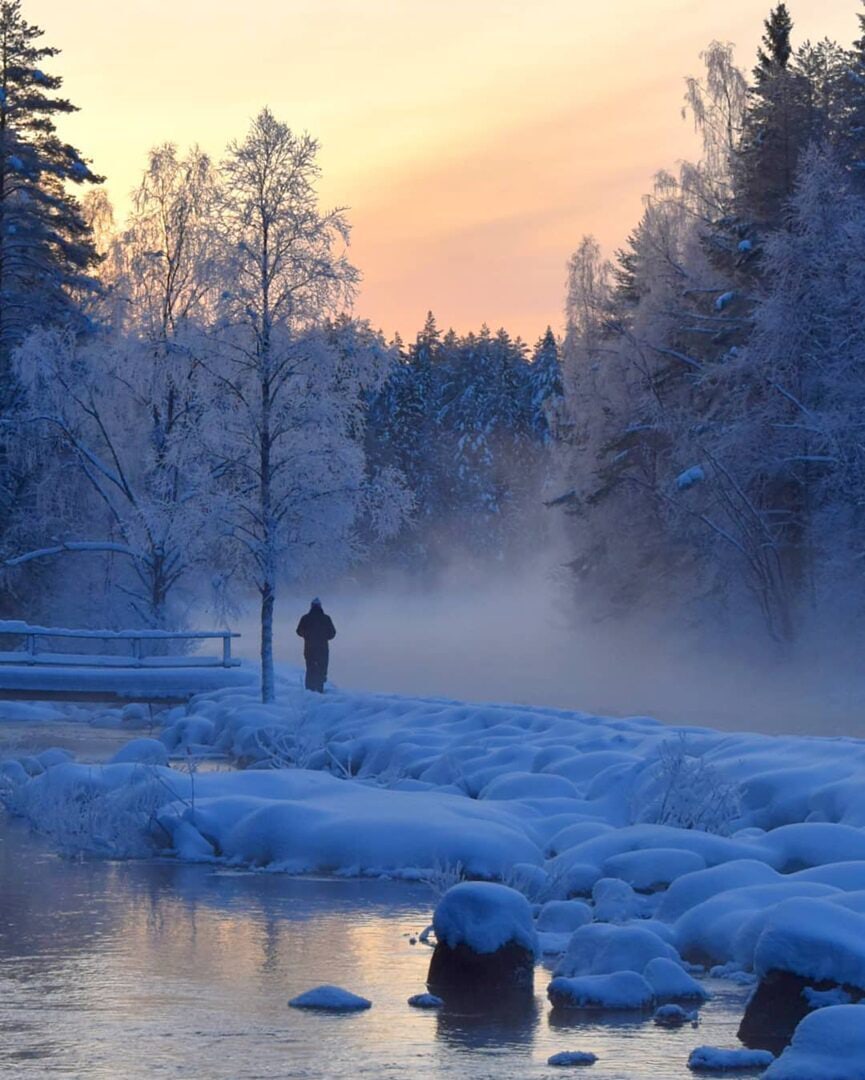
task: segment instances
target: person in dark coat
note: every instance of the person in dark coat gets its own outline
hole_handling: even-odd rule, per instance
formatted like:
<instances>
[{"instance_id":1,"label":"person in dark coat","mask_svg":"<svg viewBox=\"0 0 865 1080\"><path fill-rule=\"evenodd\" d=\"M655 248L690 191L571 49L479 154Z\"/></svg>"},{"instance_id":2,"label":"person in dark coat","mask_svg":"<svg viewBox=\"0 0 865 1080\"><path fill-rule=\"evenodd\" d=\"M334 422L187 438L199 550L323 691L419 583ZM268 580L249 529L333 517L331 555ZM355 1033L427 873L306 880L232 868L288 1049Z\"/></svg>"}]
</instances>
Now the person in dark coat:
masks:
<instances>
[{"instance_id":1,"label":"person in dark coat","mask_svg":"<svg viewBox=\"0 0 865 1080\"><path fill-rule=\"evenodd\" d=\"M324 613L320 599L316 598L312 602L309 611L301 617L295 632L304 639L304 656L306 663L305 685L307 690L323 693L328 670L329 652L329 642L337 635L331 618Z\"/></svg>"}]
</instances>

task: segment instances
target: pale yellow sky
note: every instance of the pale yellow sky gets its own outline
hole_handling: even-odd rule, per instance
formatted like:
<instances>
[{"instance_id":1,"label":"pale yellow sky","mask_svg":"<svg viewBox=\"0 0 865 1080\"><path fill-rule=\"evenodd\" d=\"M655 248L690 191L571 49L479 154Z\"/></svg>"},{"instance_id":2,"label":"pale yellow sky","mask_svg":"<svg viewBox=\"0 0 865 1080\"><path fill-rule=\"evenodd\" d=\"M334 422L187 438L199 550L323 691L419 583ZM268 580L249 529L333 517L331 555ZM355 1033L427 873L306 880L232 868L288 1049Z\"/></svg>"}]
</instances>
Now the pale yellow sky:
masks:
<instances>
[{"instance_id":1,"label":"pale yellow sky","mask_svg":"<svg viewBox=\"0 0 865 1080\"><path fill-rule=\"evenodd\" d=\"M64 50L49 69L65 77L65 91L82 110L61 129L107 178L109 194L121 209L140 175L149 146L169 140L184 146L197 142L217 157L228 140L243 135L250 117L265 103L294 128L310 130L322 142L323 200L350 206L353 259L365 276L356 311L386 331L413 337L430 307L442 325L464 330L489 322L535 341L548 323L560 329L565 261L583 233L593 232L608 250L617 247L636 220L653 172L694 154L694 134L680 116L684 75L699 72L699 53L712 38L735 42L741 65L751 68L768 0L454 0L89 0L24 0L24 17L46 29L45 41ZM856 35L859 0L787 0L796 24L796 41L827 36L848 42Z\"/></svg>"}]
</instances>

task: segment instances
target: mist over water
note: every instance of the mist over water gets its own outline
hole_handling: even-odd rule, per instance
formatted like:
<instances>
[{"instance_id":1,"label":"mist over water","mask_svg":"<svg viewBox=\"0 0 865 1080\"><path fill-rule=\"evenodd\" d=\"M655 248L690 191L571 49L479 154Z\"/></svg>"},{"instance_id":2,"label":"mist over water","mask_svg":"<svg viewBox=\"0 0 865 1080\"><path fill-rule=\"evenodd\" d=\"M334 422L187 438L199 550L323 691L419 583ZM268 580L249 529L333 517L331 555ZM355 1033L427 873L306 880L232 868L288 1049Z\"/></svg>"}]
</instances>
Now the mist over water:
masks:
<instances>
[{"instance_id":1,"label":"mist over water","mask_svg":"<svg viewBox=\"0 0 865 1080\"><path fill-rule=\"evenodd\" d=\"M764 640L733 642L711 647L686 628L678 631L661 621L581 620L573 610L571 596L545 560L537 565L480 574L476 569L457 568L428 588L404 576L373 587L347 583L318 590L338 632L331 649L330 684L339 688L416 696L548 706L613 716L648 715L670 723L778 733L865 736L865 662L841 660L839 648L814 645L786 657ZM302 644L294 630L313 593L298 595L285 590L280 595L275 623L275 655L278 662L302 666ZM240 656L257 656L257 623L252 610L241 626Z\"/></svg>"}]
</instances>

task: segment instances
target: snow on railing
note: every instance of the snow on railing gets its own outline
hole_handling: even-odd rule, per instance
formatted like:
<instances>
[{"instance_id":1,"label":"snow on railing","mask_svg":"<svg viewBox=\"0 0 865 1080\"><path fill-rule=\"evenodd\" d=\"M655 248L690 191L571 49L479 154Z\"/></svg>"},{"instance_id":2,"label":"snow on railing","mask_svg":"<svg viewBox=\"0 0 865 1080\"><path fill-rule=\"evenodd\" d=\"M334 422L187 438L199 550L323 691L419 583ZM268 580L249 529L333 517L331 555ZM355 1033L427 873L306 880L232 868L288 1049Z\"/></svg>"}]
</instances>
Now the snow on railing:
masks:
<instances>
[{"instance_id":1,"label":"snow on railing","mask_svg":"<svg viewBox=\"0 0 865 1080\"><path fill-rule=\"evenodd\" d=\"M212 666L216 663L223 667L239 666L240 661L231 656L231 639L240 637L240 633L228 631L90 630L34 626L20 621L0 620L0 638L5 636L24 637L25 649L0 653L0 664L24 663L28 665L47 664L74 666L175 667L182 663L186 666ZM131 655L127 657L107 654L79 655L68 653L41 653L37 651L37 640L45 638L91 640L106 643L114 641L128 641L131 646ZM206 640L222 640L222 659L215 657L142 656L142 644L146 642L183 640L197 641Z\"/></svg>"}]
</instances>

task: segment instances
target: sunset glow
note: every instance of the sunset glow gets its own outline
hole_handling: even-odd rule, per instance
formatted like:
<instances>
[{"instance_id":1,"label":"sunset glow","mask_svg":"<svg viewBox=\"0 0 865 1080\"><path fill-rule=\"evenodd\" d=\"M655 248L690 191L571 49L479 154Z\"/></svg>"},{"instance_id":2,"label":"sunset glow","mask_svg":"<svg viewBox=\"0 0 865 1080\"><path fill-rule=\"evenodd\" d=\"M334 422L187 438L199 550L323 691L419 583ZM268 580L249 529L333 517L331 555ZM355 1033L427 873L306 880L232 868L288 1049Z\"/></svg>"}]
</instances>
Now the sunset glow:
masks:
<instances>
[{"instance_id":1,"label":"sunset glow","mask_svg":"<svg viewBox=\"0 0 865 1080\"><path fill-rule=\"evenodd\" d=\"M122 214L149 147L159 142L198 143L216 156L264 103L294 128L312 131L322 142L323 199L351 207L354 260L365 275L357 311L385 330L412 337L431 307L442 323L464 331L485 321L535 340L548 322L559 328L565 260L583 233L592 231L611 251L634 223L653 172L695 152L694 135L680 115L684 75L699 72L699 53L713 37L735 41L741 65L750 69L768 2L732 0L721 9L702 0L611 0L601 5L578 0L318 0L254 0L241 8L227 0L85 0L28 0L25 15L46 29L46 41L64 49L55 69L65 77L65 90L82 111L61 127L107 177L109 193ZM827 34L849 42L856 32L854 0L795 0L795 41Z\"/></svg>"}]
</instances>

